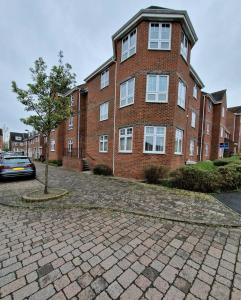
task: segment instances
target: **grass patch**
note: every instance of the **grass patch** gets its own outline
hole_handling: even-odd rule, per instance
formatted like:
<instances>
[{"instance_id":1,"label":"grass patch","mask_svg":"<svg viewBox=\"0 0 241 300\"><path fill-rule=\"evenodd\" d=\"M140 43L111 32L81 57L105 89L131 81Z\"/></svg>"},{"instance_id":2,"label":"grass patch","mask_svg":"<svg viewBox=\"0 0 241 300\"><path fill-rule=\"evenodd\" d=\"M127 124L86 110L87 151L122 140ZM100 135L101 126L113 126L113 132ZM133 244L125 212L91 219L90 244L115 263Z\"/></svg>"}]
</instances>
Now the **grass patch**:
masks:
<instances>
[{"instance_id":1,"label":"grass patch","mask_svg":"<svg viewBox=\"0 0 241 300\"><path fill-rule=\"evenodd\" d=\"M198 162L198 163L192 166L195 168L201 170L205 170L209 171L217 169L216 168L216 167L213 163L213 161L211 161L207 160L207 161Z\"/></svg>"}]
</instances>

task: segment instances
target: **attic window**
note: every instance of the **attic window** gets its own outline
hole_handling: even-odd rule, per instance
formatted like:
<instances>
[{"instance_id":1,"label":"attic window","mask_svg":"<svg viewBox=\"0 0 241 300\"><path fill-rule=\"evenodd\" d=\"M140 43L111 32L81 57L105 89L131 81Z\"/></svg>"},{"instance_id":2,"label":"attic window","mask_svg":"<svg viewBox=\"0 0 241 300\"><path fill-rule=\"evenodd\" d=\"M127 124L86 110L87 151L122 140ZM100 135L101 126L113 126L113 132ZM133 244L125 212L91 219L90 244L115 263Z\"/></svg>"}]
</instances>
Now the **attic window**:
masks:
<instances>
[{"instance_id":1,"label":"attic window","mask_svg":"<svg viewBox=\"0 0 241 300\"><path fill-rule=\"evenodd\" d=\"M154 50L170 50L171 46L171 24L167 23L150 23L149 31L149 35L148 48Z\"/></svg>"}]
</instances>

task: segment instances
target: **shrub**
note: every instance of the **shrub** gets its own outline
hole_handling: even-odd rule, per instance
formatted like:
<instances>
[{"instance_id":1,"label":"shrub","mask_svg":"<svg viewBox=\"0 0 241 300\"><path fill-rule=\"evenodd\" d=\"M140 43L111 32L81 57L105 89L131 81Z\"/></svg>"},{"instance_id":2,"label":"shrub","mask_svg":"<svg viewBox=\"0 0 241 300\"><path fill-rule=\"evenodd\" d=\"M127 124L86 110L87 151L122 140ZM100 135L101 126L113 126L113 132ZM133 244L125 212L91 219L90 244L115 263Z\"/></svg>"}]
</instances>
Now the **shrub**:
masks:
<instances>
[{"instance_id":1,"label":"shrub","mask_svg":"<svg viewBox=\"0 0 241 300\"><path fill-rule=\"evenodd\" d=\"M228 164L229 162L225 160L215 160L214 159L213 164L218 167L220 166L224 166Z\"/></svg>"},{"instance_id":2,"label":"shrub","mask_svg":"<svg viewBox=\"0 0 241 300\"><path fill-rule=\"evenodd\" d=\"M159 181L167 177L169 173L169 169L168 167L163 165L159 166L153 166L155 165L147 167L144 171L144 175L146 182L152 184L157 184L161 182Z\"/></svg>"},{"instance_id":3,"label":"shrub","mask_svg":"<svg viewBox=\"0 0 241 300\"><path fill-rule=\"evenodd\" d=\"M103 164L98 164L100 165L96 165L93 170L93 172L96 176L97 175L112 176L113 174L113 173L112 169L108 166Z\"/></svg>"},{"instance_id":4,"label":"shrub","mask_svg":"<svg viewBox=\"0 0 241 300\"><path fill-rule=\"evenodd\" d=\"M194 167L189 166L187 167L188 166L178 169L172 173L173 178L172 179L172 184L174 187L189 190L201 192L215 192L219 190L220 186L220 176L218 172L214 170L207 170L197 169Z\"/></svg>"},{"instance_id":5,"label":"shrub","mask_svg":"<svg viewBox=\"0 0 241 300\"><path fill-rule=\"evenodd\" d=\"M49 160L49 163L57 166L62 166L62 160Z\"/></svg>"},{"instance_id":6,"label":"shrub","mask_svg":"<svg viewBox=\"0 0 241 300\"><path fill-rule=\"evenodd\" d=\"M221 177L220 182L220 186L222 191L227 191L234 190L238 189L241 185L241 167L237 164L238 165L232 164L229 165L224 167L219 167L218 172L220 173Z\"/></svg>"}]
</instances>

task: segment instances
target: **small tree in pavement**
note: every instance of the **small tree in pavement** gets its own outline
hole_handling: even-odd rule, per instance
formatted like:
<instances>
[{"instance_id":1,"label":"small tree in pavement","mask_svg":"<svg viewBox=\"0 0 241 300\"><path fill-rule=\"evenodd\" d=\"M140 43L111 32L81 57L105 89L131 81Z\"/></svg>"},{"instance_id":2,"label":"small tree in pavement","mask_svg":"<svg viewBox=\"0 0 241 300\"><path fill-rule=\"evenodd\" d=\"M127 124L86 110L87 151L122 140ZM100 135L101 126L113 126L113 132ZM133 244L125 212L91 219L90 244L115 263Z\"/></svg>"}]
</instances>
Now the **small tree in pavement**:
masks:
<instances>
[{"instance_id":1,"label":"small tree in pavement","mask_svg":"<svg viewBox=\"0 0 241 300\"><path fill-rule=\"evenodd\" d=\"M46 195L48 192L48 163L49 159L50 137L51 131L56 128L67 118L69 117L70 113L69 97L65 97L64 95L68 90L72 88L75 83L75 75L72 71L71 65L67 63L63 64L63 54L60 50L58 64L53 66L49 71L45 62L41 57L36 60L33 67L30 70L32 77L32 83L27 84L27 90L19 89L15 81L12 82L12 91L17 94L17 98L25 107L25 111L32 112L30 116L22 119L21 120L24 124L32 126L37 131L43 134L47 138L46 149L45 183L44 192Z\"/></svg>"}]
</instances>

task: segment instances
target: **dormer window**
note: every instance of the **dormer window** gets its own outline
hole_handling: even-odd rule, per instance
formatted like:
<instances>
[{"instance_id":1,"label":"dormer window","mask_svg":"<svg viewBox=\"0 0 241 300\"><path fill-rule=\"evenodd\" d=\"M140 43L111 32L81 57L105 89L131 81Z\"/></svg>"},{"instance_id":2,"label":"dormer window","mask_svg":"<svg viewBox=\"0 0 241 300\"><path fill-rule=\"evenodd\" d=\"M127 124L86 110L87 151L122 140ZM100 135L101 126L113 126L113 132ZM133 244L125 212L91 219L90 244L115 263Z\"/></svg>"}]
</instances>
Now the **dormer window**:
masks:
<instances>
[{"instance_id":1,"label":"dormer window","mask_svg":"<svg viewBox=\"0 0 241 300\"><path fill-rule=\"evenodd\" d=\"M170 50L171 48L171 24L167 23L150 23L149 31L149 35L148 48L154 50Z\"/></svg>"},{"instance_id":2,"label":"dormer window","mask_svg":"<svg viewBox=\"0 0 241 300\"><path fill-rule=\"evenodd\" d=\"M185 58L183 59L187 60L188 52L188 40L185 34L182 31L181 46L181 55Z\"/></svg>"},{"instance_id":3,"label":"dormer window","mask_svg":"<svg viewBox=\"0 0 241 300\"><path fill-rule=\"evenodd\" d=\"M130 57L131 56L136 53L136 29L135 29L125 37L122 40L122 46L121 61L123 61Z\"/></svg>"},{"instance_id":4,"label":"dormer window","mask_svg":"<svg viewBox=\"0 0 241 300\"><path fill-rule=\"evenodd\" d=\"M109 71L108 69L106 70L105 71L101 73L101 89L102 89L107 86L109 85Z\"/></svg>"}]
</instances>

